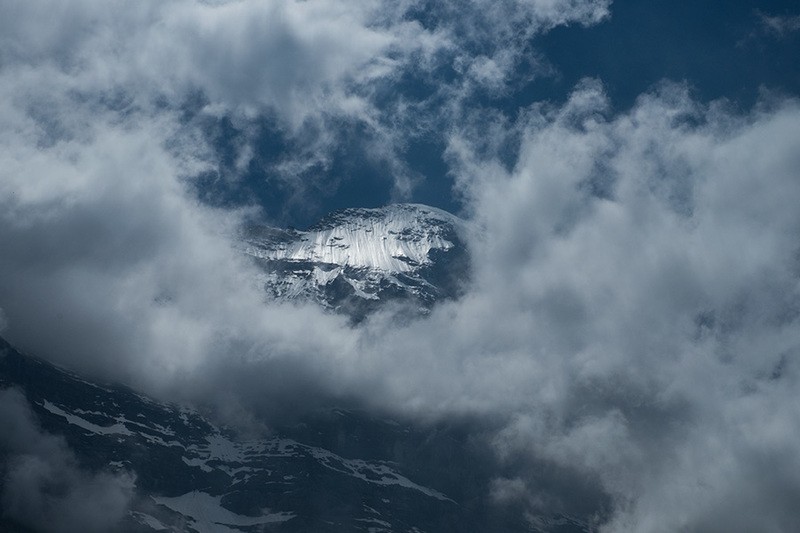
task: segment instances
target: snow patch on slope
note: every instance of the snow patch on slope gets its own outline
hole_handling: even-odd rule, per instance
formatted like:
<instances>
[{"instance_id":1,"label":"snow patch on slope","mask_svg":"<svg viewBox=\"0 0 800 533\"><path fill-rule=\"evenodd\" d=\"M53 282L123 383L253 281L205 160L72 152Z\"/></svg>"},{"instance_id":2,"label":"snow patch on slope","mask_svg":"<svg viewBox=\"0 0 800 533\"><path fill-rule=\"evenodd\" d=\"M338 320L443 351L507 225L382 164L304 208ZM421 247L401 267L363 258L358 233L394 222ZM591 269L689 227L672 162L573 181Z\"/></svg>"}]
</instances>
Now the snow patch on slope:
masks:
<instances>
[{"instance_id":1,"label":"snow patch on slope","mask_svg":"<svg viewBox=\"0 0 800 533\"><path fill-rule=\"evenodd\" d=\"M296 514L289 512L270 513L268 509L262 510L263 515L254 517L236 514L223 507L221 503L222 496L214 496L198 491L194 491L175 497L151 497L157 504L162 505L190 519L190 527L201 533L218 533L222 531L243 531L235 526L250 526L290 521Z\"/></svg>"},{"instance_id":2,"label":"snow patch on slope","mask_svg":"<svg viewBox=\"0 0 800 533\"><path fill-rule=\"evenodd\" d=\"M378 209L357 209L345 210L330 216L315 227L303 232L297 232L299 239L264 248L257 246L248 246L246 253L267 260L305 261L391 272L410 272L422 265L430 263L429 253L433 250L448 250L456 244L444 236L449 229L460 227L465 223L453 215L441 210L416 204L397 204ZM321 282L326 282L339 274L335 269L329 272L315 271L314 276Z\"/></svg>"},{"instance_id":3,"label":"snow patch on slope","mask_svg":"<svg viewBox=\"0 0 800 533\"><path fill-rule=\"evenodd\" d=\"M100 426L73 414L68 413L50 402L44 399L42 406L48 411L66 419L68 423L75 425L94 434L103 435L115 434L128 435L134 434L123 424L119 422L110 426Z\"/></svg>"},{"instance_id":4,"label":"snow patch on slope","mask_svg":"<svg viewBox=\"0 0 800 533\"><path fill-rule=\"evenodd\" d=\"M192 458L182 457L184 463L208 473L216 469L234 476L242 472L251 473L264 469L257 465L264 465L267 458L312 457L323 467L352 477L368 483L385 486L392 485L416 491L442 501L453 501L442 493L414 482L400 474L384 462L345 458L322 448L306 445L290 439L279 438L257 441L235 442L220 434L206 437L207 446L191 446L187 449L196 455ZM232 465L239 465L233 470Z\"/></svg>"}]
</instances>

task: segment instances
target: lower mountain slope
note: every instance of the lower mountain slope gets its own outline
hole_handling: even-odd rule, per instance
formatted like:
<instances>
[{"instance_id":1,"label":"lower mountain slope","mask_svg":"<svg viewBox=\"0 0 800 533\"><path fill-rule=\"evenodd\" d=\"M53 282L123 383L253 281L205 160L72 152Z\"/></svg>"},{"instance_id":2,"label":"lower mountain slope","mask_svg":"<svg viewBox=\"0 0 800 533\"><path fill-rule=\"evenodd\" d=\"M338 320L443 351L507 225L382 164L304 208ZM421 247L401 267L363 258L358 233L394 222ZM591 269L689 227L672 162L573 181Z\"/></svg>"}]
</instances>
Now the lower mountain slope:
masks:
<instances>
[{"instance_id":1,"label":"lower mountain slope","mask_svg":"<svg viewBox=\"0 0 800 533\"><path fill-rule=\"evenodd\" d=\"M516 531L588 531L587 526L562 516L541 517L534 522L509 508L499 508L487 503L491 477L497 466L486 458L491 456L471 439L469 428L458 424L421 428L394 420L377 418L358 411L333 410L314 413L293 424L274 428L267 436L243 438L230 428L219 426L196 410L154 401L127 388L96 383L20 352L0 338L0 389L21 391L41 431L63 438L85 472L129 475L135 482L132 500L116 530L128 532L162 531L185 532L290 532L395 531L399 532ZM0 498L0 531L34 531L7 504L9 497ZM15 491L7 475L17 459L0 438L0 495Z\"/></svg>"}]
</instances>

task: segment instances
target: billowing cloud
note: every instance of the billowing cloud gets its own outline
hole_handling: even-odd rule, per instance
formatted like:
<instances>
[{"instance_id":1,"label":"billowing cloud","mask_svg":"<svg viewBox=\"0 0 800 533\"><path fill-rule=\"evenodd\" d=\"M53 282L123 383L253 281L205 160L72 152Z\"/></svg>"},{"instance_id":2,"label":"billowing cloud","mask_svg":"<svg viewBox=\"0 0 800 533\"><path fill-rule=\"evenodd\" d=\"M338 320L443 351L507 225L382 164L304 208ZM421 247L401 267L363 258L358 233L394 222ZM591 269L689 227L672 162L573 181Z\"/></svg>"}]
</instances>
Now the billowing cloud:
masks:
<instances>
[{"instance_id":1,"label":"billowing cloud","mask_svg":"<svg viewBox=\"0 0 800 533\"><path fill-rule=\"evenodd\" d=\"M196 119L191 125L218 119L230 119L240 137L233 174L241 173L252 159L260 124L270 123L279 139L271 141L289 143L294 149L262 171L300 194L323 187L316 176L329 167L336 148L348 149L346 132L354 128L363 131L358 142L368 156L384 162L396 177L396 195L407 197L416 177L399 154L414 131L447 128L452 111L441 106L444 101L454 104L477 90L503 91L515 66L525 61L530 37L555 26L572 22L592 24L608 15L608 0L567 0L483 2L370 1L353 3L324 0L280 2L251 0L211 2L193 0L149 1L136 3L83 0L66 5L56 2L9 2L4 8L0 54L3 61L3 94L59 136L62 117L52 107L57 99L59 107L91 103L96 109L129 115L191 109Z\"/></svg>"},{"instance_id":2,"label":"billowing cloud","mask_svg":"<svg viewBox=\"0 0 800 533\"><path fill-rule=\"evenodd\" d=\"M800 231L798 169L800 106L795 100L774 100L744 116L694 101L682 86L666 85L641 99L629 113L612 115L600 84L589 81L578 87L564 107L534 106L516 124L487 130L505 133L518 148L511 168L485 148L470 149L480 139L467 130L452 138L450 155L481 231L473 238L474 286L463 299L440 306L429 318L402 326L380 315L355 330L313 308L264 304L247 265L237 260L229 242L238 214L201 207L179 186L180 164L150 135L114 126L100 128L89 144L38 150L38 163L54 181L27 180L9 171L3 228L2 295L14 338L55 360L121 377L156 391L168 388L217 404L228 412L269 410L301 396L308 402L356 400L364 404L429 417L477 413L508 421L493 441L500 458L551 462L596 480L616 505L608 531L782 529L797 519L792 496L798 491L797 406L800 301L797 254ZM536 477L497 481L495 497L539 504L552 501L536 490ZM121 167L128 179L113 178Z\"/></svg>"},{"instance_id":3,"label":"billowing cloud","mask_svg":"<svg viewBox=\"0 0 800 533\"><path fill-rule=\"evenodd\" d=\"M3 156L0 240L5 251L0 261L3 273L0 292L11 327L9 335L35 352L51 354L53 359L102 374L117 373L135 381L149 381L163 371L169 375L190 369L229 350L234 341L242 349L267 350L264 340L270 343L269 351L285 356L296 351L314 350L301 339L315 343L326 337L299 333L303 322L292 311L263 306L263 297L247 267L233 252L231 239L243 214L206 208L188 193L180 176L199 162L177 158L163 147L170 133L164 123L107 124L97 120L75 140L61 140L49 147L36 146L37 129L22 121L16 136L9 136ZM320 325L331 324L326 346L338 336L339 321L318 312Z\"/></svg>"},{"instance_id":4,"label":"billowing cloud","mask_svg":"<svg viewBox=\"0 0 800 533\"><path fill-rule=\"evenodd\" d=\"M259 294L241 280L250 277L231 255L228 238L245 213L210 209L198 204L191 194L193 177L215 168L214 145L193 123L185 123L183 104L199 91L206 100L205 113L247 117L254 113L277 114L285 124L299 124L317 114L361 117L379 133L375 150L392 160L398 135L374 116L376 79L391 80L404 69L436 70L439 63L467 53L479 42L497 48L512 42L522 46L515 30L506 29L506 14L524 28L524 34L573 20L587 23L606 15L608 2L506 2L492 11L496 16L480 35L458 31L457 24L476 25L488 6L468 2L462 17L400 16L429 8L449 13L455 6L402 3L394 7L377 2L349 6L336 2L197 2L186 0L132 4L85 0L74 4L11 2L7 7L0 47L3 63L0 73L0 154L3 169L0 190L3 279L0 292L13 329L10 335L33 349L85 366L126 368L126 361L157 359L170 351L170 369L214 350L199 348L240 334L208 325L225 315L245 330L274 331L289 338L296 333L262 308ZM322 121L309 142L315 155L298 146L299 157L317 157L336 137L337 127ZM174 330L183 330L185 338L169 349L151 341L172 336ZM41 321L48 322L52 336L39 336ZM128 339L119 346L110 349L111 339ZM339 338L322 329L320 339ZM122 362L101 361L112 353ZM248 147L243 145L240 156L247 159Z\"/></svg>"},{"instance_id":5,"label":"billowing cloud","mask_svg":"<svg viewBox=\"0 0 800 533\"><path fill-rule=\"evenodd\" d=\"M0 448L5 456L1 495L4 513L19 524L44 532L65 533L81 531L100 532L113 529L124 516L133 495L134 480L126 474L90 473L81 470L73 453L62 438L44 432L37 426L34 415L23 394L15 389L0 390L0 424L5 429L0 436Z\"/></svg>"},{"instance_id":6,"label":"billowing cloud","mask_svg":"<svg viewBox=\"0 0 800 533\"><path fill-rule=\"evenodd\" d=\"M772 102L744 117L727 111L723 103L705 106L693 101L682 86L667 85L640 100L631 112L613 117L600 85L588 81L559 109L532 109L519 126L519 156L511 170L493 160L475 160L463 137L454 139L451 153L463 170L464 186L486 231L475 255L479 271L475 305L463 302L450 322L465 320L454 357L460 372L449 383L460 383L465 389L446 393L448 398L466 397L477 406L518 401L516 420L495 440L499 451L511 457L529 452L598 477L618 504L607 531L669 531L681 529L709 531L788 530L797 517L786 495L798 496L798 455L790 450L800 430L793 393L798 387L800 288L798 262L800 219L794 206L800 199L798 144L800 109L797 100ZM520 487L517 482L499 485L501 495Z\"/></svg>"},{"instance_id":7,"label":"billowing cloud","mask_svg":"<svg viewBox=\"0 0 800 533\"><path fill-rule=\"evenodd\" d=\"M74 90L88 93L117 92L130 99L164 98L178 102L193 92L202 91L213 104L255 113L262 107L269 107L291 122L302 122L304 114L320 111L320 106L333 113L337 104L348 105L341 86L351 79L354 83L385 71L380 65L388 62L387 50L400 42L393 32L371 29L379 3L371 2L354 7L332 2L262 2L248 1L209 3L186 0L132 4L86 0L73 4L12 2L5 17L2 50L8 69L28 70L36 66L42 75L62 78Z\"/></svg>"},{"instance_id":8,"label":"billowing cloud","mask_svg":"<svg viewBox=\"0 0 800 533\"><path fill-rule=\"evenodd\" d=\"M0 304L6 313L10 341L57 362L141 387L159 395L206 401L235 416L262 415L286 406L350 401L428 418L468 413L492 417L494 450L508 464L547 461L597 485L614 502L607 531L786 531L799 520L794 504L800 492L798 373L800 302L800 103L768 95L749 113L695 100L682 85L666 84L643 96L628 112L614 112L599 81L583 81L563 105L533 104L514 119L466 104L474 91L502 92L536 32L567 23L591 24L608 15L609 2L544 1L461 4L464 17L449 3L361 4L357 7L322 1L206 3L183 1L130 4L86 2L52 6L46 23L34 3L10 3L0 34ZM193 195L193 178L215 165L212 142L183 117L183 105L197 90L204 95L204 112L241 119L277 114L288 131L316 120L321 147L337 140L336 119L364 121L389 160L398 154L386 147L426 128L444 127L448 162L473 224L473 286L461 300L440 305L427 319L397 325L387 312L355 328L315 308L264 302L250 266L232 250L237 227L249 212L207 207ZM553 504L531 468L512 478L498 476L489 493L497 502L521 502L533 510ZM444 64L451 76L415 101L406 94L384 103L385 88L412 74L430 82ZM287 161L302 169L304 156Z\"/></svg>"}]
</instances>

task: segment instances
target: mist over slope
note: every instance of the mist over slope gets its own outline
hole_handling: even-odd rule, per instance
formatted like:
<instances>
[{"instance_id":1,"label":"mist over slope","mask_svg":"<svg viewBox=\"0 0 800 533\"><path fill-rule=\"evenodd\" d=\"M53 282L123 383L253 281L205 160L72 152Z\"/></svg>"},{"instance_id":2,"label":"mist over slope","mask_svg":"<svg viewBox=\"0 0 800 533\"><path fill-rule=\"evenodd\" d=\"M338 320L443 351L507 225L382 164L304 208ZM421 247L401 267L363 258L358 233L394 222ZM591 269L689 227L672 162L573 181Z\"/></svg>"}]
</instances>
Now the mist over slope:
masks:
<instances>
[{"instance_id":1,"label":"mist over slope","mask_svg":"<svg viewBox=\"0 0 800 533\"><path fill-rule=\"evenodd\" d=\"M18 351L0 338L0 419L7 431L0 438L0 528L16 531L174 531L202 533L264 531L458 531L478 527L495 531L555 531L564 533L588 531L603 497L586 486L579 501L574 484L567 493L555 483L552 498L566 498L535 517L535 530L519 505L494 506L485 498L497 465L486 443L472 440L482 424L466 419L422 426L410 420L375 416L367 412L331 409L307 413L290 424L257 428L220 426L194 408L158 402L123 386L93 382Z\"/></svg>"}]
</instances>

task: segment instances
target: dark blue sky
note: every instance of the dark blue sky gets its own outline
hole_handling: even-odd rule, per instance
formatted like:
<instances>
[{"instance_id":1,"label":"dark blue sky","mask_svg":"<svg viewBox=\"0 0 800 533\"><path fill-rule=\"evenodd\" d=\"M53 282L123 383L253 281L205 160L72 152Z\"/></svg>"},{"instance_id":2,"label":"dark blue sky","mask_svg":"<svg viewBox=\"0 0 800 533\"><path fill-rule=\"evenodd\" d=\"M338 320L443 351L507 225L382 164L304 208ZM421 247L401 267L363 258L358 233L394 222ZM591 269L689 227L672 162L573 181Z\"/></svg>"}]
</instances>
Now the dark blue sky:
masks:
<instances>
[{"instance_id":1,"label":"dark blue sky","mask_svg":"<svg viewBox=\"0 0 800 533\"><path fill-rule=\"evenodd\" d=\"M800 5L795 1L715 0L693 1L648 0L616 0L611 7L611 18L589 28L578 24L557 27L532 39L529 52L553 68L544 76L539 65L519 65L519 79L531 79L501 95L474 95L474 107L502 111L511 121L523 108L540 101L563 102L581 78L592 77L602 81L615 111L625 111L641 95L663 80L686 82L696 98L703 102L725 98L733 109L751 110L763 90L795 95L800 94L800 31L776 31L763 22L768 16L795 17L800 15ZM291 141L270 117L263 117L245 133L225 118L207 125L221 157L220 173L200 182L200 189L208 201L227 205L253 202L263 206L266 219L275 224L305 227L329 211L345 207L382 205L398 199L393 193L393 174L398 171L387 160L370 154L370 133L359 124L342 124L335 145L324 160L303 170L298 180L286 181L275 169L288 155L303 150L296 139ZM397 154L417 183L409 200L458 212L460 206L452 191L452 178L443 157L445 124L407 138ZM430 79L407 79L383 89L387 102L400 95L435 110L438 103ZM255 156L245 170L233 168L237 146L249 140L254 143ZM313 140L315 132L309 131L302 138Z\"/></svg>"},{"instance_id":2,"label":"dark blue sky","mask_svg":"<svg viewBox=\"0 0 800 533\"><path fill-rule=\"evenodd\" d=\"M540 39L538 45L562 75L551 84L553 92L566 91L581 77L592 76L602 79L614 103L621 108L629 107L636 97L661 79L687 80L701 100L727 98L746 108L753 104L761 87L797 94L800 89L800 34L796 32L779 36L764 27L761 16L796 16L800 14L800 4L795 1L716 0L688 1L651 0L645 1L617 0L612 5L612 18L591 28L558 27Z\"/></svg>"}]
</instances>

